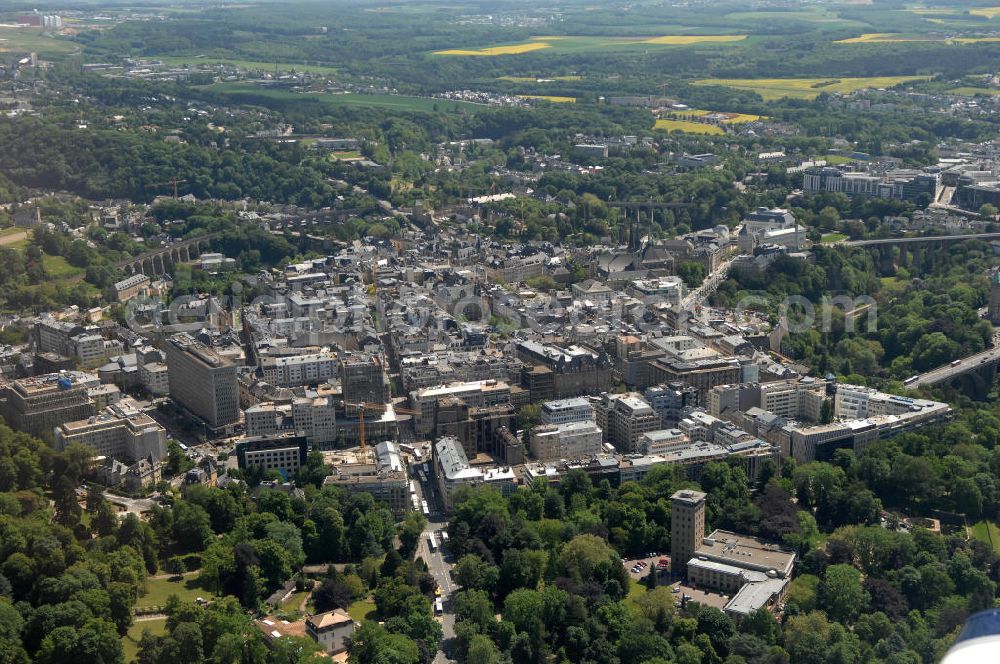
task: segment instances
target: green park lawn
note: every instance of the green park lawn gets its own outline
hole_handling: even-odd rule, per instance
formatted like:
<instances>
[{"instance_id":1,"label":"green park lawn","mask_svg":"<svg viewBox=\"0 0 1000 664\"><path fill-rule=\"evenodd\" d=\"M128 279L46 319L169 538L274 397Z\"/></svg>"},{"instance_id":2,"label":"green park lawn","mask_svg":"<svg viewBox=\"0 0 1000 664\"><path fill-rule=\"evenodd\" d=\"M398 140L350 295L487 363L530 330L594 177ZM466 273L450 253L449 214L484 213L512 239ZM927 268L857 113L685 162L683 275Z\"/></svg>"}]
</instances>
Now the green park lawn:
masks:
<instances>
[{"instance_id":1,"label":"green park lawn","mask_svg":"<svg viewBox=\"0 0 1000 664\"><path fill-rule=\"evenodd\" d=\"M842 241L847 239L848 237L846 234L833 232L835 233L829 233L822 235L821 239L821 243L826 244L834 243Z\"/></svg>"},{"instance_id":2,"label":"green park lawn","mask_svg":"<svg viewBox=\"0 0 1000 664\"><path fill-rule=\"evenodd\" d=\"M144 608L164 606L170 595L175 595L183 601L193 601L198 597L210 599L215 595L200 586L197 574L186 575L182 580L175 580L177 577L163 578L151 578L146 580L146 593L138 598L136 608Z\"/></svg>"},{"instance_id":3,"label":"green park lawn","mask_svg":"<svg viewBox=\"0 0 1000 664\"><path fill-rule=\"evenodd\" d=\"M353 620L360 623L367 619L376 612L376 605L372 599L359 600L353 603L348 607L347 611Z\"/></svg>"},{"instance_id":4,"label":"green park lawn","mask_svg":"<svg viewBox=\"0 0 1000 664\"><path fill-rule=\"evenodd\" d=\"M994 551L1000 552L1000 527L995 522L983 520L977 523L972 526L972 535L976 539L991 545Z\"/></svg>"},{"instance_id":5,"label":"green park lawn","mask_svg":"<svg viewBox=\"0 0 1000 664\"><path fill-rule=\"evenodd\" d=\"M143 634L147 629L152 635L162 635L166 633L166 618L156 618L156 619L137 621L130 627L127 633L122 639L122 643L126 662L131 662L135 661L137 655L139 642Z\"/></svg>"}]
</instances>

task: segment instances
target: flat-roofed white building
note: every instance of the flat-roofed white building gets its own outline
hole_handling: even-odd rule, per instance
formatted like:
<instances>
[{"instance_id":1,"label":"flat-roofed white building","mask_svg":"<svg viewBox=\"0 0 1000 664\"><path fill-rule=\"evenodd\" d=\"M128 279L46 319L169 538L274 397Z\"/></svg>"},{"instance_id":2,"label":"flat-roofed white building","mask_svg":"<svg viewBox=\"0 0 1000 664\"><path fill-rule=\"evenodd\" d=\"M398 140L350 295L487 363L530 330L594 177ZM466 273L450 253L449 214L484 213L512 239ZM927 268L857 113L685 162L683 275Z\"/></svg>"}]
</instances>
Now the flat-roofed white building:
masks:
<instances>
[{"instance_id":1,"label":"flat-roofed white building","mask_svg":"<svg viewBox=\"0 0 1000 664\"><path fill-rule=\"evenodd\" d=\"M592 420L568 422L563 424L545 424L535 427L529 435L529 448L533 457L542 461L562 459L578 459L598 454L602 447L602 431Z\"/></svg>"},{"instance_id":2,"label":"flat-roofed white building","mask_svg":"<svg viewBox=\"0 0 1000 664\"><path fill-rule=\"evenodd\" d=\"M541 407L541 423L548 425L557 425L573 422L594 421L594 410L590 401L583 397L575 397L544 402Z\"/></svg>"}]
</instances>

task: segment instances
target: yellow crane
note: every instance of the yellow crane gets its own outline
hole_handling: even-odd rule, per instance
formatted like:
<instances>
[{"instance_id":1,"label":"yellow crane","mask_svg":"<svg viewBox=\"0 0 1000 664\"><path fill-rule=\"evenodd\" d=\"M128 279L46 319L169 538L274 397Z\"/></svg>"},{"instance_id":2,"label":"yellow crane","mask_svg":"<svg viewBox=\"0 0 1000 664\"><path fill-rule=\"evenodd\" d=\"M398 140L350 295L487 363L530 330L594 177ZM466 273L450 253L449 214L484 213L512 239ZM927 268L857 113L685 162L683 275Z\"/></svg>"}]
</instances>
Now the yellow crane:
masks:
<instances>
[{"instance_id":1,"label":"yellow crane","mask_svg":"<svg viewBox=\"0 0 1000 664\"><path fill-rule=\"evenodd\" d=\"M344 402L345 408L350 407L358 409L359 417L359 432L360 454L363 462L368 461L366 442L365 417L366 411L379 412L384 412L386 409L386 404L368 402L362 403L352 403ZM395 413L412 415L417 415L419 412L409 409L403 408L393 405L393 409Z\"/></svg>"},{"instance_id":2,"label":"yellow crane","mask_svg":"<svg viewBox=\"0 0 1000 664\"><path fill-rule=\"evenodd\" d=\"M187 179L172 179L165 182L146 184L145 188L152 188L173 187L173 195L174 199L178 199L178 185L187 183Z\"/></svg>"}]
</instances>

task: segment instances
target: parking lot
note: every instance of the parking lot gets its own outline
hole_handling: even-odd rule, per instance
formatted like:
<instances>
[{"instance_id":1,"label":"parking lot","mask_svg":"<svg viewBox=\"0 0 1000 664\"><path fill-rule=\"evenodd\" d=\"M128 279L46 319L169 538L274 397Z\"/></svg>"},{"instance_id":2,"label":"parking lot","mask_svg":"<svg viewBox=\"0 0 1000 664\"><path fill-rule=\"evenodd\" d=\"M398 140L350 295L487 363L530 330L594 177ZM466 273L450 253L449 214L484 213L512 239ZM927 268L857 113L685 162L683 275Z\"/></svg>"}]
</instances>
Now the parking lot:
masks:
<instances>
[{"instance_id":1,"label":"parking lot","mask_svg":"<svg viewBox=\"0 0 1000 664\"><path fill-rule=\"evenodd\" d=\"M658 563L661 559L666 560L669 565L669 556L665 555L657 555L655 554L650 556L626 559L623 563L631 578L639 580L647 576L651 569L656 569ZM659 568L660 578L669 573L669 567L667 569ZM636 566L640 566L637 571Z\"/></svg>"}]
</instances>

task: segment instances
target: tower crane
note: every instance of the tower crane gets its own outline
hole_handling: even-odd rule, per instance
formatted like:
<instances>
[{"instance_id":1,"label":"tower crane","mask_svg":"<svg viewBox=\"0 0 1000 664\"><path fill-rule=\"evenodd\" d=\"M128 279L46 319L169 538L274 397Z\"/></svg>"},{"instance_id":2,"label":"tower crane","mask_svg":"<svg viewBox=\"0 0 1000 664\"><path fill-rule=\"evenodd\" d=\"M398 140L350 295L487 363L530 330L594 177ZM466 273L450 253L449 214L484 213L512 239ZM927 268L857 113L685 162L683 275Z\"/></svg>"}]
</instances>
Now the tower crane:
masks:
<instances>
[{"instance_id":1,"label":"tower crane","mask_svg":"<svg viewBox=\"0 0 1000 664\"><path fill-rule=\"evenodd\" d=\"M163 182L146 184L145 188L152 188L173 187L173 195L174 199L178 199L178 185L187 183L187 179L173 179Z\"/></svg>"},{"instance_id":2,"label":"tower crane","mask_svg":"<svg viewBox=\"0 0 1000 664\"><path fill-rule=\"evenodd\" d=\"M367 411L376 412L385 412L387 404L369 402L355 403L344 402L344 407L358 408L359 418L359 433L360 453L362 462L366 462L368 458L366 443L365 419ZM395 413L414 415L420 414L417 411L399 407L393 405L393 409Z\"/></svg>"}]
</instances>

